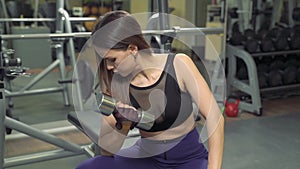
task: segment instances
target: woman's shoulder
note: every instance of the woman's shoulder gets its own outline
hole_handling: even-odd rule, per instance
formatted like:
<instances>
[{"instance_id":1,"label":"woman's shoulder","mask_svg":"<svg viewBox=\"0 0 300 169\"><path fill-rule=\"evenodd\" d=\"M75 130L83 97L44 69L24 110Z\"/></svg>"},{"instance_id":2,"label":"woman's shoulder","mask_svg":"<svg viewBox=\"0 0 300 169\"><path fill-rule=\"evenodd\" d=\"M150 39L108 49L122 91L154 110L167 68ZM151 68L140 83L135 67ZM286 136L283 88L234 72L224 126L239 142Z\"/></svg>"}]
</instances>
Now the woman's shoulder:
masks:
<instances>
[{"instance_id":1,"label":"woman's shoulder","mask_svg":"<svg viewBox=\"0 0 300 169\"><path fill-rule=\"evenodd\" d=\"M174 55L174 64L175 64L179 65L178 64L183 66L184 65L189 65L193 63L192 59L186 54L182 53L177 53L175 54Z\"/></svg>"}]
</instances>

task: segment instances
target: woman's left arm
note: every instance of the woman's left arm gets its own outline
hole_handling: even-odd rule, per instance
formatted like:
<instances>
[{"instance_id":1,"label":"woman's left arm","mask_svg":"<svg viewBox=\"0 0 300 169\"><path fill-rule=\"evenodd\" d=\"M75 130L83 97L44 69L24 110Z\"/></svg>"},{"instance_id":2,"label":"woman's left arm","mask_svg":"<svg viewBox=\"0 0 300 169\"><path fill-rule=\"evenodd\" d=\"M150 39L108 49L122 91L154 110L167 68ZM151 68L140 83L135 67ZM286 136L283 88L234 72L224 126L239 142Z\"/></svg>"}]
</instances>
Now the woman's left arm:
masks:
<instances>
[{"instance_id":1,"label":"woman's left arm","mask_svg":"<svg viewBox=\"0 0 300 169\"><path fill-rule=\"evenodd\" d=\"M193 100L197 105L201 113L206 119L207 128L208 134L208 149L209 153L208 164L208 169L220 169L222 165L223 154L224 144L224 118L220 111L220 109L211 91L206 82L193 62L190 57L184 54L177 54L175 60L174 65L180 81L183 86L184 90L192 96Z\"/></svg>"}]
</instances>

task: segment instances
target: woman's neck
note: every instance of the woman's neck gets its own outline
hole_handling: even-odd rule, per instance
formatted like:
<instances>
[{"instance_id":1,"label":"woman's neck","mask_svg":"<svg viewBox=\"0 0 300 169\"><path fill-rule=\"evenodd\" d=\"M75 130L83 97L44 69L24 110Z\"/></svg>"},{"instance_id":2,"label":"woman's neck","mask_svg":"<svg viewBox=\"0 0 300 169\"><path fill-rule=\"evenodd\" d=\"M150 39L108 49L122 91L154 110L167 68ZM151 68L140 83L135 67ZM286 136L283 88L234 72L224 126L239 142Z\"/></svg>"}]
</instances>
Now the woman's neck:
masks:
<instances>
[{"instance_id":1,"label":"woman's neck","mask_svg":"<svg viewBox=\"0 0 300 169\"><path fill-rule=\"evenodd\" d=\"M165 58L166 54L160 54L158 55L138 55L136 59L137 65L138 65L137 68L133 74L134 78L132 80L132 84L137 85L137 86L151 84L156 81L160 76L164 68L165 64Z\"/></svg>"}]
</instances>

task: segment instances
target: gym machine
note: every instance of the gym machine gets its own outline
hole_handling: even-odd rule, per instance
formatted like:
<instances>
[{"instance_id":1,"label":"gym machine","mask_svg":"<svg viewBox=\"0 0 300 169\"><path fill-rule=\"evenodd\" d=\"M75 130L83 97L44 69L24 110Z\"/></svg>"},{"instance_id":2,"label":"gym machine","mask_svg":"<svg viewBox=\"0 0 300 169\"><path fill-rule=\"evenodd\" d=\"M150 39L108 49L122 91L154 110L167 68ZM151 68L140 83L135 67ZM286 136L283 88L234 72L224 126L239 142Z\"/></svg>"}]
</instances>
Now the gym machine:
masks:
<instances>
[{"instance_id":1,"label":"gym machine","mask_svg":"<svg viewBox=\"0 0 300 169\"><path fill-rule=\"evenodd\" d=\"M82 154L86 154L88 156L94 156L95 153L92 151L93 147L92 145L87 145L81 146L64 140L46 132L42 131L10 117L6 114L7 110L6 100L7 92L5 89L5 85L4 78L2 78L7 70L13 71L9 68L7 66L10 62L14 63L13 61L6 59L0 59L1 63L0 69L1 73L0 86L0 133L0 168L7 168L20 165L37 162L54 159L71 156ZM43 141L56 146L60 149L33 154L16 156L17 157L4 158L5 146L4 148L5 140L5 133L7 128L12 129L25 134L29 136ZM60 30L60 33L50 34L44 34L10 35L2 35L1 38L8 39L23 39L30 38L37 39L35 38L53 39L57 40L58 47L60 48L57 52L60 56L62 54L61 49L61 46L64 41L68 40L69 47L72 54L71 58L75 63L74 45L71 39L75 37L87 37L90 35L82 33L78 35L71 34L71 27L70 21L68 17L68 13L62 8L63 4L63 1L59 1L58 5L58 9L59 17L58 15L59 24L57 24L57 30ZM68 85L63 81L60 82L65 86ZM68 33L62 33L65 28ZM12 72L10 73L16 74L16 72ZM15 70L20 70L18 69L12 69ZM58 62L54 64L58 64ZM61 66L61 68L65 68Z\"/></svg>"},{"instance_id":2,"label":"gym machine","mask_svg":"<svg viewBox=\"0 0 300 169\"><path fill-rule=\"evenodd\" d=\"M0 168L6 168L19 165L35 162L53 159L79 154L83 152L84 147L81 147L72 143L67 142L61 139L47 133L45 133L28 125L18 121L6 115L7 109L5 98L5 86L4 77L7 72L16 76L21 75L23 72L18 72L20 65L18 60L5 57L1 52L0 64L1 62L0 71L1 76L0 83L0 136L1 134L0 141ZM41 153L8 158L4 158L5 146L4 148L5 140L5 133L7 128L13 129L20 132L36 138L57 146L61 148L60 150L57 150Z\"/></svg>"},{"instance_id":3,"label":"gym machine","mask_svg":"<svg viewBox=\"0 0 300 169\"><path fill-rule=\"evenodd\" d=\"M55 51L56 59L41 72L36 75L30 82L17 91L12 91L10 85L10 81L8 81L8 89L5 90L7 99L9 99L9 106L13 106L11 99L13 97L23 96L47 93L62 92L64 99L64 104L69 107L70 104L68 90L66 84L61 83L59 87L53 87L37 89L30 89L40 81L54 69L58 66L60 73L60 78L59 82L66 80L66 70L64 54L64 49L63 51L65 39L64 37L44 37L37 34L31 36L27 36L22 34L17 34L11 35L6 35L1 35L1 44L3 40L4 41L14 40L41 39L51 39L51 45ZM0 22L7 23L11 23L15 22L22 23L29 22L33 22L37 25L37 22L49 22L53 23L56 22L56 29L55 27L57 33L62 33L64 30L60 27L62 21L63 23L63 18L58 17L56 18L37 18L38 1L38 0L35 1L35 7L37 8L34 12L34 16L36 16L36 18L9 18L6 9L4 0L1 0L1 6L3 7L6 18L0 18ZM72 22L95 21L95 18L77 17L73 17L69 19ZM57 1L57 8L60 8L60 1ZM72 54L74 49L70 49Z\"/></svg>"}]
</instances>

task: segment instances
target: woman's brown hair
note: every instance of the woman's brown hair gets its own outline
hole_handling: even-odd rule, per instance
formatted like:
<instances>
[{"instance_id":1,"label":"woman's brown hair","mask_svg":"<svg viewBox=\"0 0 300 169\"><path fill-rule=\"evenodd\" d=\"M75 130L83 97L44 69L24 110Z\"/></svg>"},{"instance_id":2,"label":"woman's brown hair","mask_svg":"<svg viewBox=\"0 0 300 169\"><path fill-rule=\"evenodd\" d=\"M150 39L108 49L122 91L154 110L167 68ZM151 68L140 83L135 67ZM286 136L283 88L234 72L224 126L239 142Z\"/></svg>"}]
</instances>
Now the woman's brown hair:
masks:
<instances>
[{"instance_id":1,"label":"woman's brown hair","mask_svg":"<svg viewBox=\"0 0 300 169\"><path fill-rule=\"evenodd\" d=\"M139 52L144 53L151 55L152 51L150 46L147 42L142 34L142 31L140 26L136 19L127 12L122 10L118 11L112 11L105 14L99 21L95 26L92 32L92 43L99 48L106 50L112 49L119 50L127 50L129 45L134 45L138 47ZM103 60L99 64L98 74L100 87L102 92L107 94L111 94L111 83L113 72L106 69L106 64ZM100 54L96 54L101 58L98 60L102 60Z\"/></svg>"}]
</instances>

